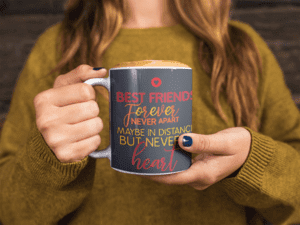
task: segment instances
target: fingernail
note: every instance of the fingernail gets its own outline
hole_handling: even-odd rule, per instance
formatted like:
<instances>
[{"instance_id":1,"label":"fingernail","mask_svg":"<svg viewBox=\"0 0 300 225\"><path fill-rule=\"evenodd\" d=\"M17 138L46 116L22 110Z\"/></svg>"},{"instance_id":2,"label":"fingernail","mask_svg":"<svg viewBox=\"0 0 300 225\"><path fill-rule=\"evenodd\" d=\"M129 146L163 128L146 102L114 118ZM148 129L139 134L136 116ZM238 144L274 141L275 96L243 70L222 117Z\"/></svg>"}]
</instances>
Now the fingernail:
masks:
<instances>
[{"instance_id":1,"label":"fingernail","mask_svg":"<svg viewBox=\"0 0 300 225\"><path fill-rule=\"evenodd\" d=\"M104 69L104 67L96 67L94 68L93 69L93 70L98 71L102 69Z\"/></svg>"},{"instance_id":2,"label":"fingernail","mask_svg":"<svg viewBox=\"0 0 300 225\"><path fill-rule=\"evenodd\" d=\"M188 136L184 136L183 139L183 146L188 147L192 146L193 142L192 138Z\"/></svg>"}]
</instances>

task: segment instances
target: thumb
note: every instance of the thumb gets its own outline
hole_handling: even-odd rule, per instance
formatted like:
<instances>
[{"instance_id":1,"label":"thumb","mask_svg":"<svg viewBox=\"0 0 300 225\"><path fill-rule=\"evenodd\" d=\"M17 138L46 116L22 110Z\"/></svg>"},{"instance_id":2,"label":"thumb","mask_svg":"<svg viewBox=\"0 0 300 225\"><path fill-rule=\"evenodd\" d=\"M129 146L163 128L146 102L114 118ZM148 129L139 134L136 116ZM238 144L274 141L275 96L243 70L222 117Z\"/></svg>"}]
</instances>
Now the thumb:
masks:
<instances>
[{"instance_id":1,"label":"thumb","mask_svg":"<svg viewBox=\"0 0 300 225\"><path fill-rule=\"evenodd\" d=\"M55 81L53 87L56 88L73 84L80 83L92 78L101 78L105 76L107 72L107 71L104 67L94 68L88 65L81 65L79 66L73 70L65 74L58 76Z\"/></svg>"},{"instance_id":2,"label":"thumb","mask_svg":"<svg viewBox=\"0 0 300 225\"><path fill-rule=\"evenodd\" d=\"M178 140L180 147L184 150L188 152L199 154L204 153L217 154L215 155L226 154L228 153L228 140L226 139L226 135L218 133L213 134L209 135L205 135L192 133L188 133L180 136Z\"/></svg>"},{"instance_id":3,"label":"thumb","mask_svg":"<svg viewBox=\"0 0 300 225\"><path fill-rule=\"evenodd\" d=\"M240 152L244 152L248 153L250 151L251 143L251 135L249 131L242 127L233 127L218 132L214 134L206 135L191 133L184 134L179 137L178 142L181 148L186 151L199 154L202 153L208 153L218 155L232 155L236 154Z\"/></svg>"}]
</instances>

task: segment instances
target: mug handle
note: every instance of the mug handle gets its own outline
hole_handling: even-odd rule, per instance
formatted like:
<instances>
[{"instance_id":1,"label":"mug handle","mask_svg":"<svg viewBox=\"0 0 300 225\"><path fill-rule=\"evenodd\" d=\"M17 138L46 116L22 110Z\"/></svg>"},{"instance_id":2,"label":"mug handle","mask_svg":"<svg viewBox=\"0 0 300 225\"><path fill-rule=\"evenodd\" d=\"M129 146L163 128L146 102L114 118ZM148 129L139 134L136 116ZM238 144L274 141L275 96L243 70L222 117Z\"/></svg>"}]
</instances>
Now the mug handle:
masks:
<instances>
[{"instance_id":1,"label":"mug handle","mask_svg":"<svg viewBox=\"0 0 300 225\"><path fill-rule=\"evenodd\" d=\"M101 86L105 87L110 93L110 77L106 78L93 78L85 81L84 83L94 86ZM88 155L91 157L94 158L109 158L107 159L111 160L111 144L109 144L109 145L106 149L102 150L97 150Z\"/></svg>"}]
</instances>

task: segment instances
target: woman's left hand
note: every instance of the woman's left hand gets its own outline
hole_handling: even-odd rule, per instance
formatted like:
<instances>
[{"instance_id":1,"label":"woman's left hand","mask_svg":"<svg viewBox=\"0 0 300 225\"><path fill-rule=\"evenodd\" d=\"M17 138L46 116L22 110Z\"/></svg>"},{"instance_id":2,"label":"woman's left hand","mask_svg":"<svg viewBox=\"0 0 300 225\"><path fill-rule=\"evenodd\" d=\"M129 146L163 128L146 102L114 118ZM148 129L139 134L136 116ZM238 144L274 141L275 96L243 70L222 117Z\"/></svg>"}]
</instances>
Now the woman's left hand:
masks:
<instances>
[{"instance_id":1,"label":"woman's left hand","mask_svg":"<svg viewBox=\"0 0 300 225\"><path fill-rule=\"evenodd\" d=\"M198 190L203 190L217 182L227 177L239 169L243 165L247 158L250 151L251 141L251 135L249 131L241 127L235 127L226 129L211 135L204 135L192 133L184 134L179 137L178 142L181 148L188 152L194 153L197 155L193 160L191 167L185 171L169 175L151 176L143 176L149 179L166 184L175 185L180 185L187 184ZM190 147L184 147L183 142L188 143L192 143Z\"/></svg>"}]
</instances>

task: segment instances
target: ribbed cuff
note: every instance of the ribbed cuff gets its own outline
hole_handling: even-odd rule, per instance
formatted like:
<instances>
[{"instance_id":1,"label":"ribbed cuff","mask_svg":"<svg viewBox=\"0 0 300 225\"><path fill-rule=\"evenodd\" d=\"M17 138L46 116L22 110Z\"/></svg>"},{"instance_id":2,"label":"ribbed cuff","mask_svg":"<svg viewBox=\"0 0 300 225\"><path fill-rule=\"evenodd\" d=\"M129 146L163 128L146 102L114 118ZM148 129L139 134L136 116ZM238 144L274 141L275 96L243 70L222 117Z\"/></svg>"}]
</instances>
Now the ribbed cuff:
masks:
<instances>
[{"instance_id":1,"label":"ribbed cuff","mask_svg":"<svg viewBox=\"0 0 300 225\"><path fill-rule=\"evenodd\" d=\"M229 195L235 198L241 198L249 196L255 192L260 191L262 185L262 181L265 169L272 158L275 148L275 141L271 138L254 131L246 127L245 128L250 132L252 139L250 152L248 157L246 161L240 170L236 177L232 178L224 179L222 182L225 188Z\"/></svg>"},{"instance_id":2,"label":"ribbed cuff","mask_svg":"<svg viewBox=\"0 0 300 225\"><path fill-rule=\"evenodd\" d=\"M86 165L87 165L88 161L88 157L84 158L82 161L73 163L62 163L56 158L54 154L45 141L43 137L34 124L26 148L25 155L22 156L23 164L26 171L27 169L27 174L31 174L36 181L44 184L53 186L58 188L66 185L75 179Z\"/></svg>"}]
</instances>

